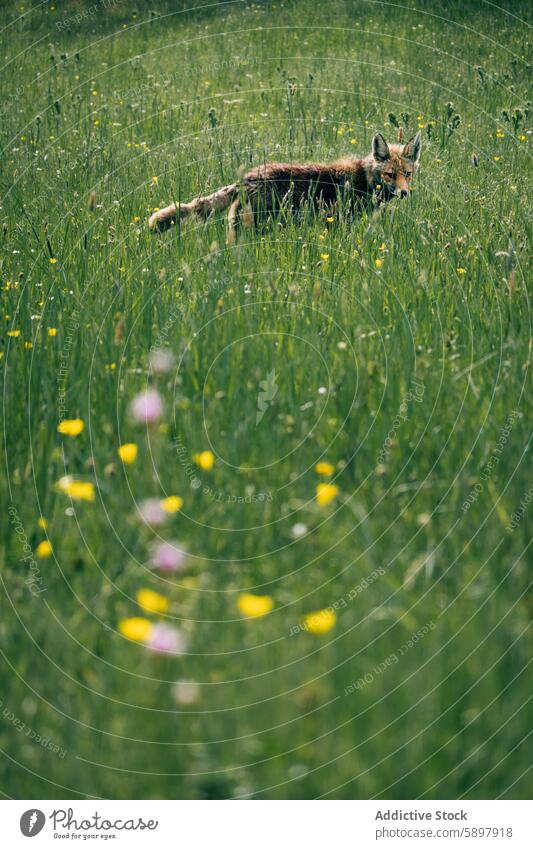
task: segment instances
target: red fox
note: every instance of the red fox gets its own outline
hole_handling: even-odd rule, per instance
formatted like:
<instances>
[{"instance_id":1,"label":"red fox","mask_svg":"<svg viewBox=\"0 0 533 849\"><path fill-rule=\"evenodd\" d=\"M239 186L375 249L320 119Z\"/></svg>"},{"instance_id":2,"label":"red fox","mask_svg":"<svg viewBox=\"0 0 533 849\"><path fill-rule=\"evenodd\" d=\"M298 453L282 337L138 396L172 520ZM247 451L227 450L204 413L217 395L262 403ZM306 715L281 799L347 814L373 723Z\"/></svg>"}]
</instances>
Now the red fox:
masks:
<instances>
[{"instance_id":1,"label":"red fox","mask_svg":"<svg viewBox=\"0 0 533 849\"><path fill-rule=\"evenodd\" d=\"M242 179L207 196L198 197L187 203L175 203L154 213L148 221L151 231L162 231L174 224L178 215L182 218L191 214L207 219L214 211L228 209L228 245L235 242L238 223L250 229L260 214L272 214L283 209L297 210L306 199L317 205L330 206L339 199L346 199L352 204L369 201L375 192L378 202L385 202L395 197L408 197L410 181L419 164L421 145L420 132L404 144L388 144L380 132L373 137L372 152L363 158L349 157L329 164L321 163L289 164L283 163L271 163L260 166L246 173Z\"/></svg>"}]
</instances>

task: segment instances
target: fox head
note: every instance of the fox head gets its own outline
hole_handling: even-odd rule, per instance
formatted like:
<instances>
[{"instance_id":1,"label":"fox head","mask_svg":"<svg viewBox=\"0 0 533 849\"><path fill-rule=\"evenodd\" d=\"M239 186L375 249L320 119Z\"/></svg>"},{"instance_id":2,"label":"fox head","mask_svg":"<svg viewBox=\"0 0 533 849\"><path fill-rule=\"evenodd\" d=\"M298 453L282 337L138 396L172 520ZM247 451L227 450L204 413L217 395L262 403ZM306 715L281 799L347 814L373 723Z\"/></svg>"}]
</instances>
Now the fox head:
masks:
<instances>
[{"instance_id":1,"label":"fox head","mask_svg":"<svg viewBox=\"0 0 533 849\"><path fill-rule=\"evenodd\" d=\"M394 197L408 198L411 178L418 168L421 149L421 137L419 132L405 144L388 144L382 134L378 133L374 136L372 144L372 152L369 158L371 184L379 193L382 199L387 201Z\"/></svg>"}]
</instances>

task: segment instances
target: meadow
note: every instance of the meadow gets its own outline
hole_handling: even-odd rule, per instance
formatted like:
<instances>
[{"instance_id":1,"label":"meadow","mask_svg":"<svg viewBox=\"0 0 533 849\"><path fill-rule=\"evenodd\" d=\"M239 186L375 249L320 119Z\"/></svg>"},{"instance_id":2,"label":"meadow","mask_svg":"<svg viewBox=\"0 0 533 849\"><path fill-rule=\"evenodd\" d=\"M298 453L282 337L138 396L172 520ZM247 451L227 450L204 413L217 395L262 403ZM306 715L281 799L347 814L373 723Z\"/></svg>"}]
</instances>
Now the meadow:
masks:
<instances>
[{"instance_id":1,"label":"meadow","mask_svg":"<svg viewBox=\"0 0 533 849\"><path fill-rule=\"evenodd\" d=\"M527 798L531 796L531 428L531 7L523 0L500 3L406 0L402 3L299 0L283 2L51 2L29 3L3 4L1 131L2 451L0 789L8 798ZM368 152L376 130L392 141L422 132L421 166L410 199L356 215L311 213L272 222L225 246L225 217L185 222L160 237L149 234L146 221L155 208L214 190L263 160L324 160Z\"/></svg>"}]
</instances>

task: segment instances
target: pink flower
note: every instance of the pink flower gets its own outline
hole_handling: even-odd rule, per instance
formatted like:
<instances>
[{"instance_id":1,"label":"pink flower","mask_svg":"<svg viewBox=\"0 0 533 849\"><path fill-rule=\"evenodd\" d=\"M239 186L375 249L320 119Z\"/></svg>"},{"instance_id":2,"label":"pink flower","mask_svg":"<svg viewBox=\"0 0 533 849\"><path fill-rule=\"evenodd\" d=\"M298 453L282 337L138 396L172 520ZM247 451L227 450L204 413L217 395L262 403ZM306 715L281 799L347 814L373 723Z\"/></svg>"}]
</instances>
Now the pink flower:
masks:
<instances>
[{"instance_id":1,"label":"pink flower","mask_svg":"<svg viewBox=\"0 0 533 849\"><path fill-rule=\"evenodd\" d=\"M154 389L150 389L145 392L141 393L135 397L131 405L131 411L135 420L140 423L152 423L156 421L161 417L163 410L163 405L162 400L158 392Z\"/></svg>"},{"instance_id":2,"label":"pink flower","mask_svg":"<svg viewBox=\"0 0 533 849\"><path fill-rule=\"evenodd\" d=\"M168 349L161 348L151 351L149 361L152 371L156 374L161 374L168 373L171 369L174 363L174 354Z\"/></svg>"},{"instance_id":3,"label":"pink flower","mask_svg":"<svg viewBox=\"0 0 533 849\"><path fill-rule=\"evenodd\" d=\"M152 526L158 526L164 523L167 517L167 515L161 506L160 500L152 498L143 500L138 506L138 512L140 517L145 524Z\"/></svg>"},{"instance_id":4,"label":"pink flower","mask_svg":"<svg viewBox=\"0 0 533 849\"><path fill-rule=\"evenodd\" d=\"M183 654L187 651L187 639L183 632L171 626L164 623L156 623L152 628L148 637L145 642L146 647L157 653L164 653L176 655Z\"/></svg>"},{"instance_id":5,"label":"pink flower","mask_svg":"<svg viewBox=\"0 0 533 849\"><path fill-rule=\"evenodd\" d=\"M177 571L183 569L186 561L186 554L184 550L179 547L177 543L167 542L161 542L156 544L152 550L151 559L153 568L160 569L163 571Z\"/></svg>"}]
</instances>

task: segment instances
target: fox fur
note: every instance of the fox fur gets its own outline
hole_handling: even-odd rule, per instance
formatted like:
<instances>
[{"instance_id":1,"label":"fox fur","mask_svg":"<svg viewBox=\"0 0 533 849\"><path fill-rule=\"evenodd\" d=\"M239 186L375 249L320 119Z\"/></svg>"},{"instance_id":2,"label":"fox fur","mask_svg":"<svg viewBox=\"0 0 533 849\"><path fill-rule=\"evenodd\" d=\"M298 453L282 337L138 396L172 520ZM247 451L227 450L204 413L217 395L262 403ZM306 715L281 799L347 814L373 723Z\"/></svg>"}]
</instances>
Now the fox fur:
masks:
<instances>
[{"instance_id":1,"label":"fox fur","mask_svg":"<svg viewBox=\"0 0 533 849\"><path fill-rule=\"evenodd\" d=\"M301 164L269 163L250 170L240 180L221 188L210 195L198 197L187 203L174 203L154 213L148 221L151 231L163 231L180 219L192 214L207 219L214 211L228 209L228 244L234 243L239 224L249 229L260 215L270 215L283 209L296 211L305 200L331 208L339 199L348 201L352 205L369 202L374 194L381 203L396 197L408 197L411 178L418 168L421 148L420 132L404 144L388 144L381 134L377 133L373 139L371 153L362 158L350 157L330 163L307 163Z\"/></svg>"}]
</instances>

